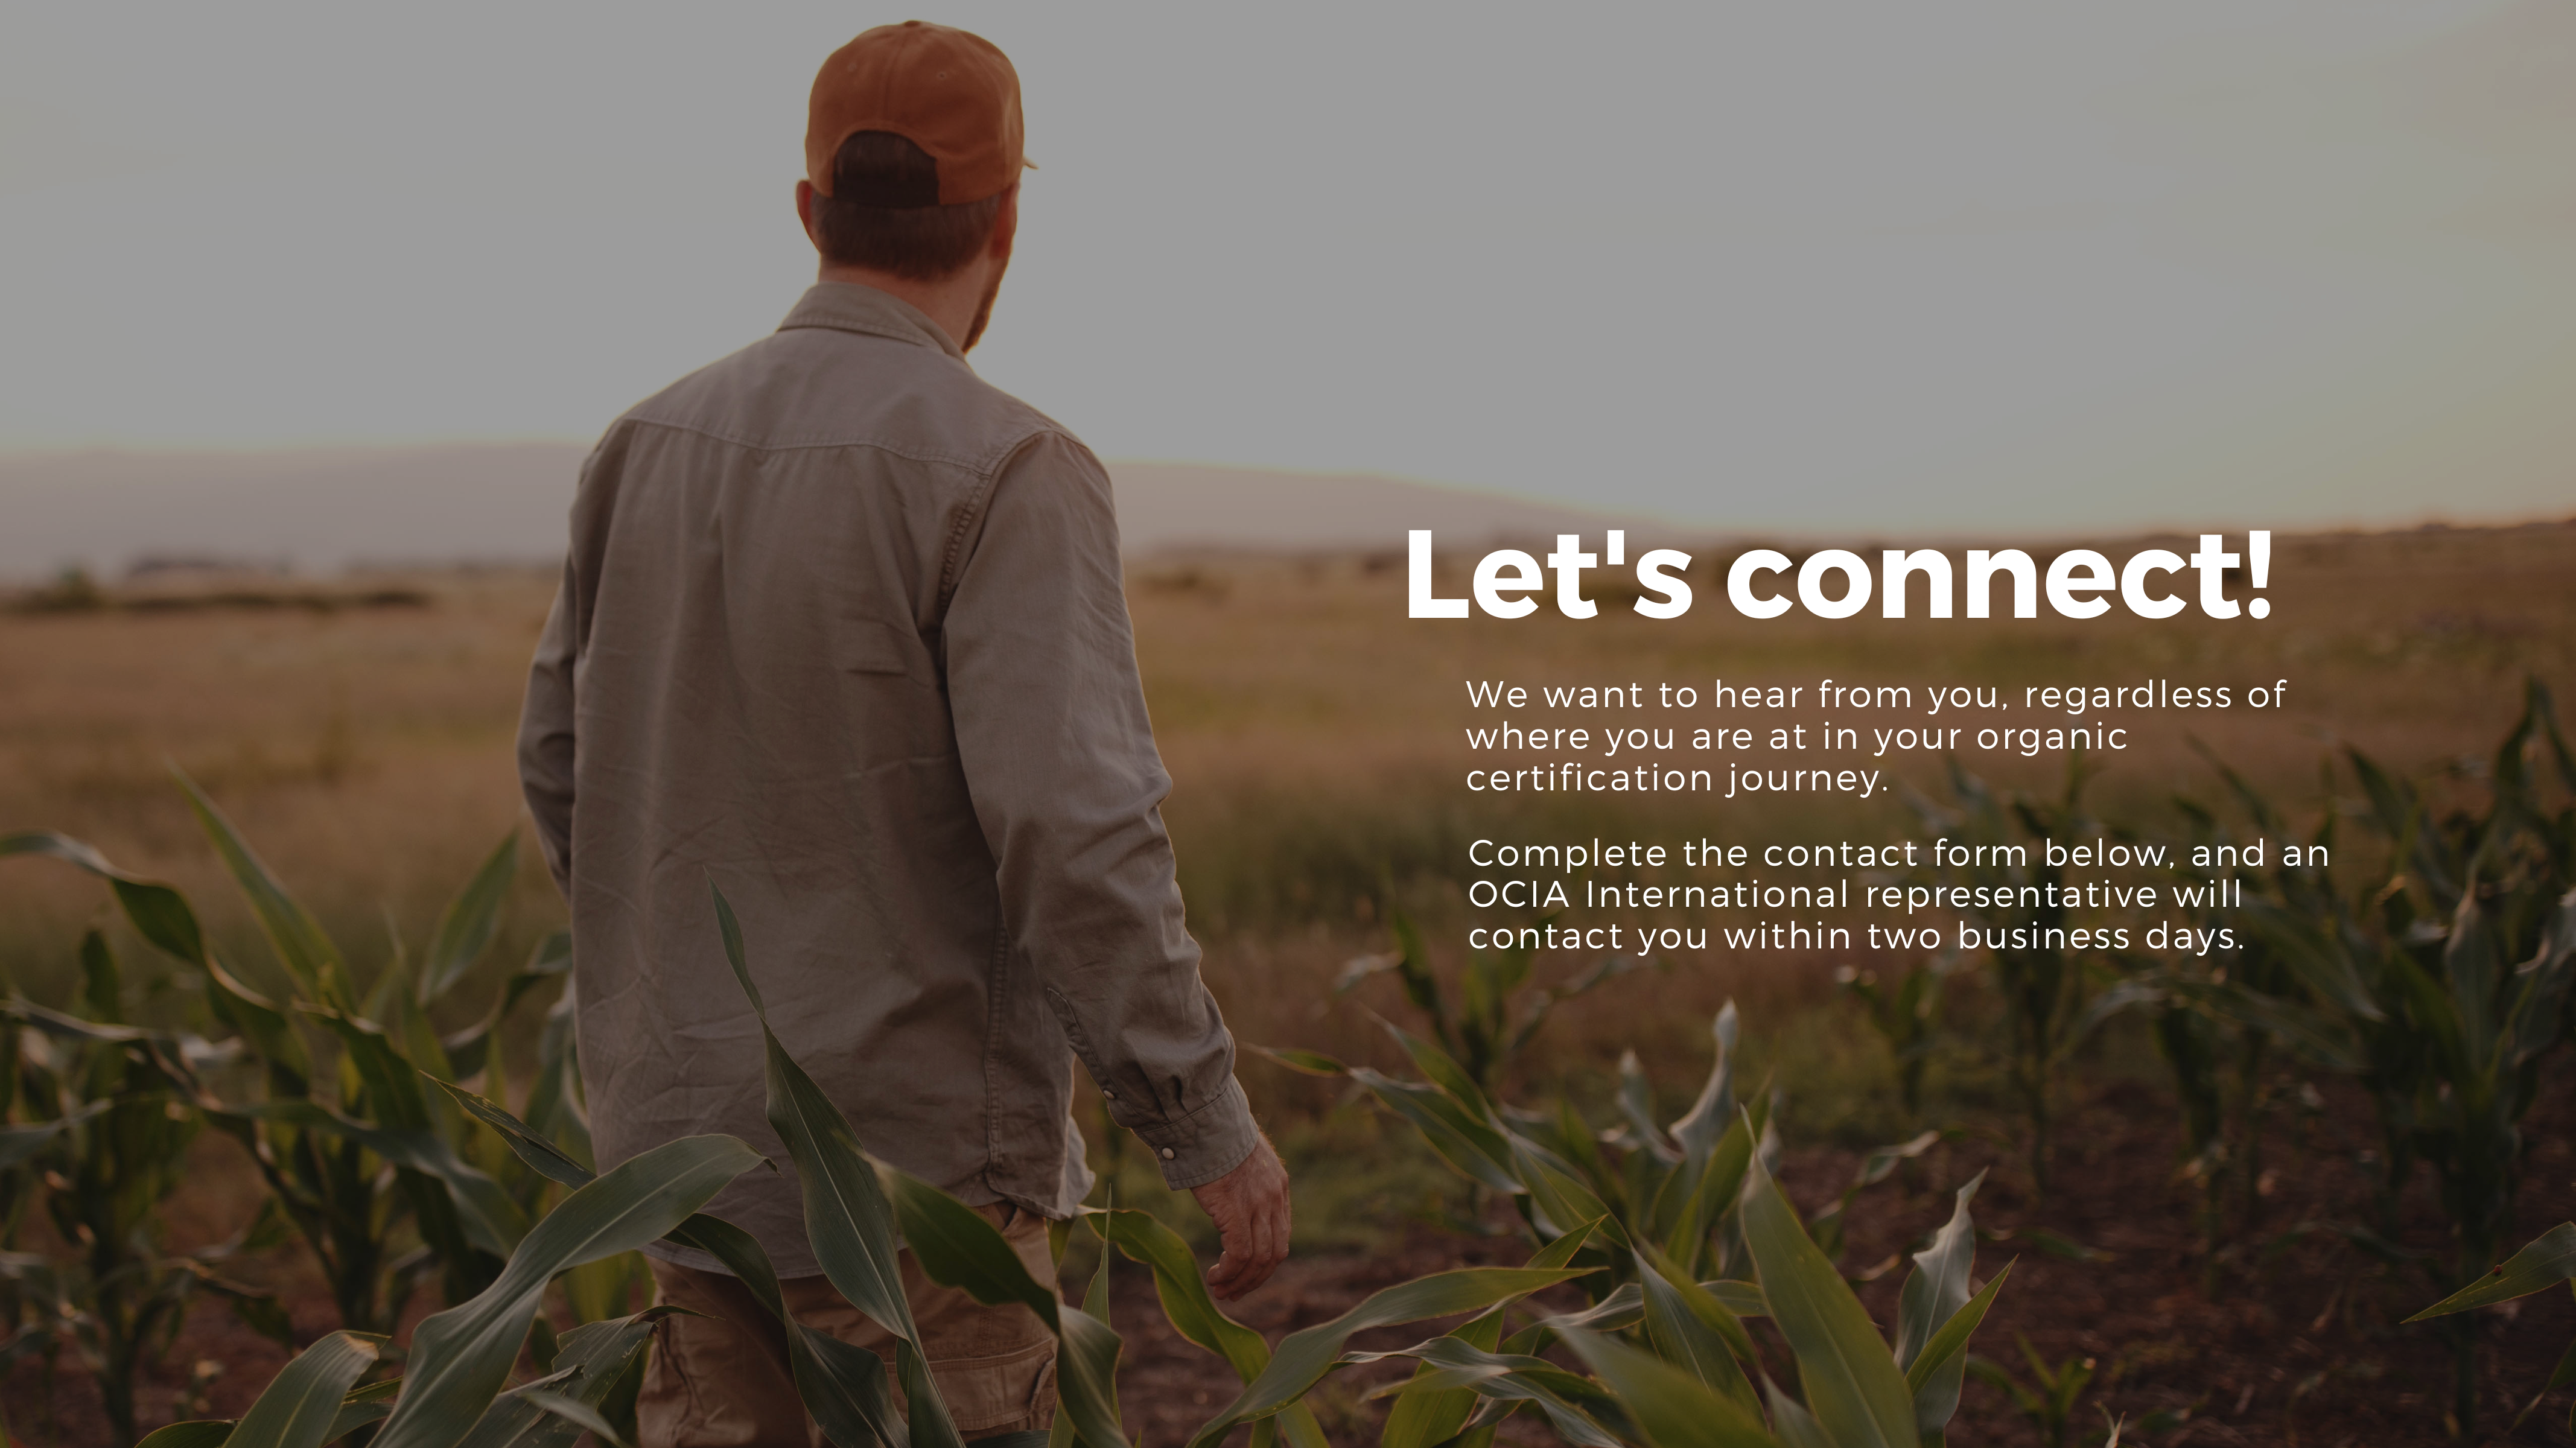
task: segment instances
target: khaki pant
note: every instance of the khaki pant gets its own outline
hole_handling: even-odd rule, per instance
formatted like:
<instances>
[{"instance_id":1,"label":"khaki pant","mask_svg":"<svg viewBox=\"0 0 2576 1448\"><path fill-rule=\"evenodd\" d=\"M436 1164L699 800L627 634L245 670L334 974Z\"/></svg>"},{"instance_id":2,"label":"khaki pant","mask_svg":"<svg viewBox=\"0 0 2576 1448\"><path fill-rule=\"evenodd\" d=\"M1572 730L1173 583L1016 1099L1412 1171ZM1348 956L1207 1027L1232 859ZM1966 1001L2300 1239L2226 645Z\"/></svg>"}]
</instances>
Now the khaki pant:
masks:
<instances>
[{"instance_id":1,"label":"khaki pant","mask_svg":"<svg viewBox=\"0 0 2576 1448\"><path fill-rule=\"evenodd\" d=\"M807 1417L794 1384L783 1328L736 1277L652 1260L658 1300L704 1315L662 1318L638 1406L638 1448L825 1448L827 1441ZM983 1306L965 1292L930 1283L908 1251L901 1258L904 1284L932 1373L959 1430L970 1437L1049 1428L1055 1415L1054 1336L1025 1305ZM854 1308L821 1275L782 1281L785 1302L798 1321L886 1357L892 1378L892 1337ZM1052 1282L1054 1272L1044 1219L1008 1203L977 1209L1002 1231L1039 1282Z\"/></svg>"}]
</instances>

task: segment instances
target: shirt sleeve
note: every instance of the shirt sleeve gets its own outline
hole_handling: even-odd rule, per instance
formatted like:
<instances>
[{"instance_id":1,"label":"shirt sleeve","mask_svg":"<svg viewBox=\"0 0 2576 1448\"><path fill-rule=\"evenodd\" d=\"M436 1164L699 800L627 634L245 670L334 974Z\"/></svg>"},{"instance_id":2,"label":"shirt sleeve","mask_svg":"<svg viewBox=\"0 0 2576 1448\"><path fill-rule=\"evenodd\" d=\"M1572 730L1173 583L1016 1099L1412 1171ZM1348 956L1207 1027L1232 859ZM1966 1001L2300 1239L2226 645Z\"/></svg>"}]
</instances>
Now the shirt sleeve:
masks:
<instances>
[{"instance_id":1,"label":"shirt sleeve","mask_svg":"<svg viewBox=\"0 0 2576 1448\"><path fill-rule=\"evenodd\" d=\"M1086 448L1057 434L1042 434L1014 454L995 483L946 611L943 638L955 731L966 781L996 866L1005 924L1015 951L1031 963L1074 1051L1105 1094L1112 1119L1150 1145L1171 1188L1197 1187L1224 1175L1250 1156L1259 1134L1233 1071L1234 1042L1199 974L1200 951L1188 933L1160 805L1171 787L1152 740L1121 581L1116 524L1108 476Z\"/></svg>"},{"instance_id":2,"label":"shirt sleeve","mask_svg":"<svg viewBox=\"0 0 2576 1448\"><path fill-rule=\"evenodd\" d=\"M541 852L558 887L569 894L572 818L575 792L574 671L576 656L574 584L570 562L543 629L531 668L517 742L517 758L523 794L534 822Z\"/></svg>"}]
</instances>

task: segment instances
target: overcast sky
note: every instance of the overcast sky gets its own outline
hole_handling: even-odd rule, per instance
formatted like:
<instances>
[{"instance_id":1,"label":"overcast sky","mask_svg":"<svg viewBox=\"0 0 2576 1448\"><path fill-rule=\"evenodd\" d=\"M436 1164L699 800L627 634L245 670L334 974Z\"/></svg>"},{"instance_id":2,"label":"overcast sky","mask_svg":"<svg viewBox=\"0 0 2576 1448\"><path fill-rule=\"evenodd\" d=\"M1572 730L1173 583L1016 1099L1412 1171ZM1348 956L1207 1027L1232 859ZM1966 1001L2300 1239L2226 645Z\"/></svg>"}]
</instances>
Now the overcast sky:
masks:
<instances>
[{"instance_id":1,"label":"overcast sky","mask_svg":"<svg viewBox=\"0 0 2576 1448\"><path fill-rule=\"evenodd\" d=\"M975 28L1011 53L1024 79L1032 157L1019 254L977 366L1113 456L1390 473L1741 527L1946 531L2568 516L2576 495L2576 5L2164 2L2142 5L1374 6L282 6L10 6L0 31L0 451L587 437L670 379L769 330L812 275L792 214L807 86L823 55L865 25L913 14Z\"/></svg>"}]
</instances>

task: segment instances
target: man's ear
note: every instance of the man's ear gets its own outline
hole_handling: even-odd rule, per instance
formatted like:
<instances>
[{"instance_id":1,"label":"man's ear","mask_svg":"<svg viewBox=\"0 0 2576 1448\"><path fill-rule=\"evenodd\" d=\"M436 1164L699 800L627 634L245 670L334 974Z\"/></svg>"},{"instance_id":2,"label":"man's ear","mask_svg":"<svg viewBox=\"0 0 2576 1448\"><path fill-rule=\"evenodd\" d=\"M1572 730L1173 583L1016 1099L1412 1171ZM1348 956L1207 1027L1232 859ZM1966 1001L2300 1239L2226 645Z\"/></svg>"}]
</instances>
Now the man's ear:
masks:
<instances>
[{"instance_id":1,"label":"man's ear","mask_svg":"<svg viewBox=\"0 0 2576 1448\"><path fill-rule=\"evenodd\" d=\"M796 185L796 208L801 227L811 242L821 251L821 243L816 233L813 209L817 193L810 180L800 179Z\"/></svg>"},{"instance_id":2,"label":"man's ear","mask_svg":"<svg viewBox=\"0 0 2576 1448\"><path fill-rule=\"evenodd\" d=\"M998 260L1006 262L1010 257L1016 233L1019 184L1015 182L1003 192L996 212L991 240L988 245L989 252Z\"/></svg>"}]
</instances>

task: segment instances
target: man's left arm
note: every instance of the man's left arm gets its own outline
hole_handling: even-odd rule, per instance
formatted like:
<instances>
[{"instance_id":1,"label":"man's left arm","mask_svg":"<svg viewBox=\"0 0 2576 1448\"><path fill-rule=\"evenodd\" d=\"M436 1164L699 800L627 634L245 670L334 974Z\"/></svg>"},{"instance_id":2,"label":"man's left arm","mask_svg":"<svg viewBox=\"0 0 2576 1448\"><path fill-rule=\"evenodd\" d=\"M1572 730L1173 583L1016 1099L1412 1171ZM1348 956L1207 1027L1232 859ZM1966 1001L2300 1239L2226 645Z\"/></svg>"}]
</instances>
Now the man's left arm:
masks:
<instances>
[{"instance_id":1,"label":"man's left arm","mask_svg":"<svg viewBox=\"0 0 2576 1448\"><path fill-rule=\"evenodd\" d=\"M1199 974L1200 951L1188 933L1159 806L1171 786L1152 741L1123 593L1109 478L1085 448L1049 433L1022 447L995 482L977 539L959 575L943 627L952 713L966 779L996 864L1006 928L1029 961L1074 1050L1106 1095L1112 1120L1147 1142L1170 1187L1196 1190L1224 1233L1227 1252L1214 1281L1230 1297L1255 1286L1286 1251L1287 1178L1261 1135L1233 1073L1234 1042Z\"/></svg>"}]
</instances>

